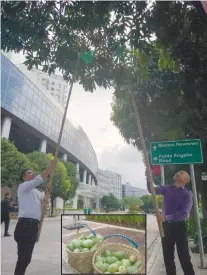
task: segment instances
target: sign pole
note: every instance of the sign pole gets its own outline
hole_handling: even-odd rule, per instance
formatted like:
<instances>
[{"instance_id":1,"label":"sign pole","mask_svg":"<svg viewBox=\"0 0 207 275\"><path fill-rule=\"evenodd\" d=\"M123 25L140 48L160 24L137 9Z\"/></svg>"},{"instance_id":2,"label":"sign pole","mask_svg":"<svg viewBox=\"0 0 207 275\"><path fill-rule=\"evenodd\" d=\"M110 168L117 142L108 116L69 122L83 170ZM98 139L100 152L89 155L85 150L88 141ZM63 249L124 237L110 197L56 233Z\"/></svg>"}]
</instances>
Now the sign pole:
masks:
<instances>
[{"instance_id":1,"label":"sign pole","mask_svg":"<svg viewBox=\"0 0 207 275\"><path fill-rule=\"evenodd\" d=\"M161 185L164 186L165 184L165 178L164 169L164 165L160 165L161 173Z\"/></svg>"},{"instance_id":2,"label":"sign pole","mask_svg":"<svg viewBox=\"0 0 207 275\"><path fill-rule=\"evenodd\" d=\"M198 205L197 194L195 178L194 165L192 164L190 164L190 168L191 176L192 187L194 203L194 207L196 219L196 221L198 233L199 248L201 263L201 268L205 268L204 257L204 250L202 236L201 223L200 225L199 210Z\"/></svg>"}]
</instances>

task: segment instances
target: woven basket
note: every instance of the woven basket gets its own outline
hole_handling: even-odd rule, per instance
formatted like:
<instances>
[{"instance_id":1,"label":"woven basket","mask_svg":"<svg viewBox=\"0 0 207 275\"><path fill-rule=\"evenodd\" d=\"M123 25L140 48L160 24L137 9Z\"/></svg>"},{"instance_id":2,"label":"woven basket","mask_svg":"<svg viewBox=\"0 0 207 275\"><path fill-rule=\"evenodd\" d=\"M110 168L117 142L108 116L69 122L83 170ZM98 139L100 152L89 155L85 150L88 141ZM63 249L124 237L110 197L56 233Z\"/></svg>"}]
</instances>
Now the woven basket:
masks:
<instances>
[{"instance_id":1,"label":"woven basket","mask_svg":"<svg viewBox=\"0 0 207 275\"><path fill-rule=\"evenodd\" d=\"M142 266L135 272L132 274L145 274L145 258L143 254L139 252L138 247L138 245L132 240L128 237L125 236L121 234L113 234L106 237L105 238L117 236L121 237L127 240L132 244L137 247L136 248L132 246L124 244L111 242L108 243L104 242L101 243L99 248L98 249L94 254L92 259L93 263L94 274L103 274L103 272L101 272L97 269L95 265L97 255L98 256L102 256L104 251L105 250L109 250L113 252L119 251L121 250L125 252L127 258L131 256L132 255L136 257L137 257L137 261L140 260L143 262Z\"/></svg>"},{"instance_id":2,"label":"woven basket","mask_svg":"<svg viewBox=\"0 0 207 275\"><path fill-rule=\"evenodd\" d=\"M96 251L93 251L77 253L70 251L66 246L66 250L68 255L68 263L74 271L76 273L86 274L87 273L93 273L93 270L92 259L95 252ZM76 236L76 238L80 236L79 232ZM97 245L98 247L98 244Z\"/></svg>"}]
</instances>

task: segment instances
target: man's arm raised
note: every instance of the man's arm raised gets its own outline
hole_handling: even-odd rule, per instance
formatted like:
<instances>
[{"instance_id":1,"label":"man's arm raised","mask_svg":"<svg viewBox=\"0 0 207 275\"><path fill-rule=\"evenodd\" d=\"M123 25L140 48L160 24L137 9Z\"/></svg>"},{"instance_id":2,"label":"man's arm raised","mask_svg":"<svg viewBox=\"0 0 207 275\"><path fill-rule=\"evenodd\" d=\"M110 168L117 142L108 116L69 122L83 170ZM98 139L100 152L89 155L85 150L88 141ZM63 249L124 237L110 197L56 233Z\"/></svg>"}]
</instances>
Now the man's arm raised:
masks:
<instances>
[{"instance_id":1,"label":"man's arm raised","mask_svg":"<svg viewBox=\"0 0 207 275\"><path fill-rule=\"evenodd\" d=\"M155 191L156 195L161 195L159 194L164 195L166 188L166 186L153 186L155 187ZM144 174L146 174L147 182L147 188L149 193L151 194L150 182L149 177L147 172Z\"/></svg>"},{"instance_id":2,"label":"man's arm raised","mask_svg":"<svg viewBox=\"0 0 207 275\"><path fill-rule=\"evenodd\" d=\"M20 185L20 187L23 192L34 188L36 187L46 180L48 176L52 174L54 171L55 170L57 161L56 160L52 160L50 166L44 171L39 175L34 178L33 180L25 182Z\"/></svg>"}]
</instances>

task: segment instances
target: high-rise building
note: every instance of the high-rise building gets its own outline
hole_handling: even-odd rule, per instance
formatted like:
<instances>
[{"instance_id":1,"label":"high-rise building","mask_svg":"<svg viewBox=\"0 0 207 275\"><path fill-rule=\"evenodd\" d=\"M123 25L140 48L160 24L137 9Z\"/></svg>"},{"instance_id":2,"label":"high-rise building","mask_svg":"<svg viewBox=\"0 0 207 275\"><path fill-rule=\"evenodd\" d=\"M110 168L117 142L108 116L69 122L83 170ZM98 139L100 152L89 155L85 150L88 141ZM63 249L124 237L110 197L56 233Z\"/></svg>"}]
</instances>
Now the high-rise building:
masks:
<instances>
[{"instance_id":1,"label":"high-rise building","mask_svg":"<svg viewBox=\"0 0 207 275\"><path fill-rule=\"evenodd\" d=\"M66 81L60 76L54 74L52 75L48 75L48 74L36 69L32 69L31 71L36 77L36 81L40 83L52 96L54 96L58 103L65 107L66 102L67 98L67 93L68 85Z\"/></svg>"},{"instance_id":2,"label":"high-rise building","mask_svg":"<svg viewBox=\"0 0 207 275\"><path fill-rule=\"evenodd\" d=\"M98 173L97 177L98 181L98 186L103 189L107 191L108 193L112 193L113 195L119 199L123 198L122 197L122 179L121 175L118 174L107 170L104 170L98 169Z\"/></svg>"},{"instance_id":3,"label":"high-rise building","mask_svg":"<svg viewBox=\"0 0 207 275\"><path fill-rule=\"evenodd\" d=\"M50 93L55 99L58 103L64 107L65 107L66 102L67 98L68 85L66 81L60 76L54 74L50 75L41 71L37 69L33 69L29 72L24 64L19 64L18 67L19 69L29 76L29 78L41 88L42 87Z\"/></svg>"},{"instance_id":4,"label":"high-rise building","mask_svg":"<svg viewBox=\"0 0 207 275\"><path fill-rule=\"evenodd\" d=\"M138 197L138 198L148 194L148 191L134 186L131 186L127 181L126 183L122 185L122 197L129 197L133 196Z\"/></svg>"}]
</instances>

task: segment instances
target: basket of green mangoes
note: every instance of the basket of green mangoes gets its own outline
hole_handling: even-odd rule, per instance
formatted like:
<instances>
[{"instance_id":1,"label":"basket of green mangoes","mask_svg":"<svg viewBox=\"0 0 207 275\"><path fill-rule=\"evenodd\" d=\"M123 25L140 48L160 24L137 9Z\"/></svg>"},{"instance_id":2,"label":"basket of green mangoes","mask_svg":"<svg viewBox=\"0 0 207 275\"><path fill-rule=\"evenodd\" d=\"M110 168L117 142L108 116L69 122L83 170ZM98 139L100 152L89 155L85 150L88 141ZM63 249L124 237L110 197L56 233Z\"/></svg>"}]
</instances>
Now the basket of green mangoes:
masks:
<instances>
[{"instance_id":1,"label":"basket of green mangoes","mask_svg":"<svg viewBox=\"0 0 207 275\"><path fill-rule=\"evenodd\" d=\"M97 249L100 244L104 239L104 237L100 235L95 233L95 231L91 230L89 226L86 227L91 231L91 234L87 235L76 236L76 239L74 239L67 244L66 248L68 256L68 263L76 273L92 273L93 271L92 258Z\"/></svg>"},{"instance_id":2,"label":"basket of green mangoes","mask_svg":"<svg viewBox=\"0 0 207 275\"><path fill-rule=\"evenodd\" d=\"M133 246L120 243L107 242L103 241L93 256L93 266L95 274L145 274L145 267L144 256L140 253L138 249L138 245L133 240L128 237L121 234L113 234L105 237L104 236L104 240L110 237L121 237L125 239L130 242Z\"/></svg>"}]
</instances>

